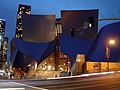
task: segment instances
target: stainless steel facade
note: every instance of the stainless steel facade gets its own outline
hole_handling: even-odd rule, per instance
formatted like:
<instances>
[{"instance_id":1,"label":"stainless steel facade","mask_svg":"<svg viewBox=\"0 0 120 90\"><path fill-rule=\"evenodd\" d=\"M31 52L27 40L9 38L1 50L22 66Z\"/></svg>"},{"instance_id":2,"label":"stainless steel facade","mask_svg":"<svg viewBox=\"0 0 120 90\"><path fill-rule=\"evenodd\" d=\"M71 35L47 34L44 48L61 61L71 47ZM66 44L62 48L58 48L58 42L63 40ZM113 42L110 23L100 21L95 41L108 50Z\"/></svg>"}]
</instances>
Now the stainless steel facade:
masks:
<instances>
[{"instance_id":1,"label":"stainless steel facade","mask_svg":"<svg viewBox=\"0 0 120 90\"><path fill-rule=\"evenodd\" d=\"M29 41L32 42L47 42L51 41L55 39L55 15L23 15L22 18L23 16L22 20L23 26L23 40Z\"/></svg>"}]
</instances>

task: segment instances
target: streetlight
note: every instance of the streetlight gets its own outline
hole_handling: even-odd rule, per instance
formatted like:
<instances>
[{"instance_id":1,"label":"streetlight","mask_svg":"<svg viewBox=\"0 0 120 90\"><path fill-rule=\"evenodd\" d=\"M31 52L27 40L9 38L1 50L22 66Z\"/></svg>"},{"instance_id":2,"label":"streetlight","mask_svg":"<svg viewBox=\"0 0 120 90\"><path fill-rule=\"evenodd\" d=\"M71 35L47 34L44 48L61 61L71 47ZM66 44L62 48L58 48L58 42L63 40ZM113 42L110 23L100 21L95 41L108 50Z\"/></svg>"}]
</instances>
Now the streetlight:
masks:
<instances>
[{"instance_id":1,"label":"streetlight","mask_svg":"<svg viewBox=\"0 0 120 90\"><path fill-rule=\"evenodd\" d=\"M112 39L110 40L109 40L108 44L106 46L105 54L106 60L108 60L109 60L110 56L110 47L109 49L108 45L115 45L115 41L116 40ZM107 68L109 72L109 62L107 61Z\"/></svg>"},{"instance_id":2,"label":"streetlight","mask_svg":"<svg viewBox=\"0 0 120 90\"><path fill-rule=\"evenodd\" d=\"M115 44L115 40L113 39L112 38L109 42L110 45L114 45Z\"/></svg>"}]
</instances>

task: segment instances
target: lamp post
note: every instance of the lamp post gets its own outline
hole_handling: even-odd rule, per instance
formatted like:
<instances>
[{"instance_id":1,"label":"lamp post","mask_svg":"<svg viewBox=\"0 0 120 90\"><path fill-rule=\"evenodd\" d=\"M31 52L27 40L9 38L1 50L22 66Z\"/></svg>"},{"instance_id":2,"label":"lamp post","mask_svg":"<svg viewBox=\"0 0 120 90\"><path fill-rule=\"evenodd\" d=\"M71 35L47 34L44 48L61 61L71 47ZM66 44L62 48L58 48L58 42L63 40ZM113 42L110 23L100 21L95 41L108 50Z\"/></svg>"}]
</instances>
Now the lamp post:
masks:
<instances>
[{"instance_id":1,"label":"lamp post","mask_svg":"<svg viewBox=\"0 0 120 90\"><path fill-rule=\"evenodd\" d=\"M2 56L2 51L3 53L2 48L3 40L3 36L4 35L0 34L0 69L3 69L3 65Z\"/></svg>"},{"instance_id":2,"label":"lamp post","mask_svg":"<svg viewBox=\"0 0 120 90\"><path fill-rule=\"evenodd\" d=\"M108 61L110 57L110 47L109 49L108 45L114 45L115 44L115 40L113 39L109 40L109 41L106 46L105 55L107 62L107 69L109 72L109 61Z\"/></svg>"}]
</instances>

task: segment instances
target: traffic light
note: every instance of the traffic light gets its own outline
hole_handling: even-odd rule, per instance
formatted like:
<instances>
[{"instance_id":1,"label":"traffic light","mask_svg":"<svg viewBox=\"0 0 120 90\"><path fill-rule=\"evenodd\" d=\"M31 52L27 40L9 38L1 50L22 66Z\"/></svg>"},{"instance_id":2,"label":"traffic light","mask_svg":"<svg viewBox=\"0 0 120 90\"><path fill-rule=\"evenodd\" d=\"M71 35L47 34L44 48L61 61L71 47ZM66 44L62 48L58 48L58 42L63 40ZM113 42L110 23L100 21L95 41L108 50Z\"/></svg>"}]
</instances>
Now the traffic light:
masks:
<instances>
[{"instance_id":1,"label":"traffic light","mask_svg":"<svg viewBox=\"0 0 120 90\"><path fill-rule=\"evenodd\" d=\"M93 23L95 23L94 16L90 16L88 19L88 27L90 28L94 28L95 24Z\"/></svg>"},{"instance_id":2,"label":"traffic light","mask_svg":"<svg viewBox=\"0 0 120 90\"><path fill-rule=\"evenodd\" d=\"M74 27L73 27L70 29L71 35L73 38L75 35Z\"/></svg>"}]
</instances>

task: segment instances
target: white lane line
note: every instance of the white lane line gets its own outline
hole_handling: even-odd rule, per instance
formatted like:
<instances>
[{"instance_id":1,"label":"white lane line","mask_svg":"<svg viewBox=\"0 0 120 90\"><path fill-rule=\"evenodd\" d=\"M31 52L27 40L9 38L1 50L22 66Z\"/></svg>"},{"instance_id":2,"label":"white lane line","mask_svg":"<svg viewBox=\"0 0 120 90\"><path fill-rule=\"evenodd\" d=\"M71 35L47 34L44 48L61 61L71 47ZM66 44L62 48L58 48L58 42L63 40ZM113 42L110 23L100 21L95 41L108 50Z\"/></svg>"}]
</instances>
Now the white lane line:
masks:
<instances>
[{"instance_id":1,"label":"white lane line","mask_svg":"<svg viewBox=\"0 0 120 90\"><path fill-rule=\"evenodd\" d=\"M112 71L110 72L106 72L96 73L84 74L73 76L60 77L54 78L46 78L49 79L62 79L69 78L82 77L86 77L94 75L101 75L110 74L114 74L116 72Z\"/></svg>"},{"instance_id":2,"label":"white lane line","mask_svg":"<svg viewBox=\"0 0 120 90\"><path fill-rule=\"evenodd\" d=\"M25 88L1 88L0 90L25 90Z\"/></svg>"},{"instance_id":3,"label":"white lane line","mask_svg":"<svg viewBox=\"0 0 120 90\"><path fill-rule=\"evenodd\" d=\"M37 87L32 86L28 85L15 82L11 82L9 83L17 84L23 86L25 86L31 88L41 90L50 90L48 89Z\"/></svg>"}]
</instances>

